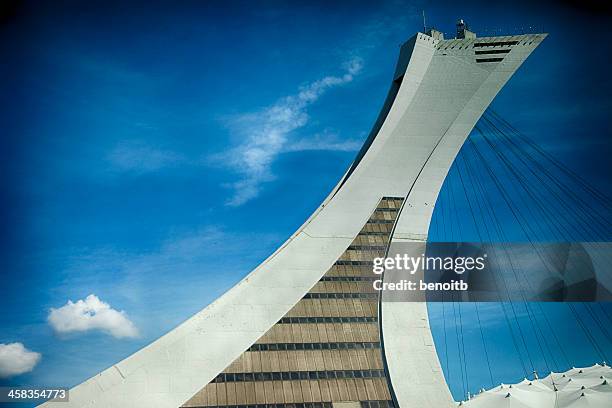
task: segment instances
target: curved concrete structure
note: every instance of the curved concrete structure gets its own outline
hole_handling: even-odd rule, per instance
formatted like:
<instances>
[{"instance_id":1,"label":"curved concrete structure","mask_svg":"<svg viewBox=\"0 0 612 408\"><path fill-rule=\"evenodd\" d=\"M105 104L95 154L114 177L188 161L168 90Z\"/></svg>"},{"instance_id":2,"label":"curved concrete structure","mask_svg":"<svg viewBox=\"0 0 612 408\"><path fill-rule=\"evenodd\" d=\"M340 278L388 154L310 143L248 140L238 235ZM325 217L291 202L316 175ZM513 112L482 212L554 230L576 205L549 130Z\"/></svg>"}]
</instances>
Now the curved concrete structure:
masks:
<instances>
[{"instance_id":1,"label":"curved concrete structure","mask_svg":"<svg viewBox=\"0 0 612 408\"><path fill-rule=\"evenodd\" d=\"M380 311L370 307L367 289L350 289L341 279L360 279L364 276L341 276L345 265L366 265L369 258L360 258L369 247L362 242L377 242L373 237L384 236L384 244L406 241L425 242L433 207L446 174L464 141L485 109L514 72L544 38L543 34L444 40L435 32L430 35L419 33L403 45L389 95L375 127L355 162L330 195L308 220L274 253L233 288L203 310L148 346L71 390L69 403L60 403L57 407L136 407L223 406L316 403L322 406L380 406L378 400L389 400L389 404L404 407L445 407L454 404L441 370L428 324L426 305L422 303L383 302ZM305 299L330 299L351 299L353 309L362 311L363 316L344 316L342 310L320 317L326 340L288 337L279 365L261 369L280 348L262 343L287 322L296 330L306 330L294 319L297 305L307 305ZM318 369L291 368L292 357L300 355L307 368L309 358L295 347L321 347L321 353L332 347L347 348L347 356L356 356L350 371L345 361L334 362L335 368L323 358ZM372 319L371 313L377 313L382 335L378 340L357 340L358 319ZM380 354L362 361L356 348L378 347L378 342L384 346L384 373L378 370ZM319 388L306 392L307 378L316 378L314 384L333 383L339 393L322 394ZM273 353L262 355L259 369L247 365L244 355L250 353ZM210 396L195 404L192 397L208 384L213 391L201 391ZM373 388L383 378L387 388L377 390ZM223 384L223 397L213 393ZM343 340L329 340L340 333ZM363 395L359 394L359 384L364 385ZM372 244L370 248L380 249L381 244ZM248 386L254 386L251 399ZM345 326L338 319L348 319ZM347 384L356 388L341 389ZM333 296L319 295L331 291Z\"/></svg>"},{"instance_id":2,"label":"curved concrete structure","mask_svg":"<svg viewBox=\"0 0 612 408\"><path fill-rule=\"evenodd\" d=\"M425 243L434 206L447 173L465 140L486 108L510 77L546 35L534 35L441 41L432 50L424 46L415 69L426 63L426 71L419 77L418 88L410 106L405 107L405 113L395 128L396 140L407 136L412 138L413 143L405 144L404 153L420 151L420 160L414 170L418 172L409 191L392 237L392 243L411 242L421 242ZM429 327L426 304L422 302L385 302L384 296L382 304L384 347L393 388L400 406L444 406L442 401L447 395L442 390L445 384ZM501 62L478 62L478 59L495 59L490 56L505 55ZM506 44L515 43L509 52L501 55L496 52L510 48ZM490 47L473 45L487 43L500 44ZM494 54L474 54L493 50Z\"/></svg>"}]
</instances>

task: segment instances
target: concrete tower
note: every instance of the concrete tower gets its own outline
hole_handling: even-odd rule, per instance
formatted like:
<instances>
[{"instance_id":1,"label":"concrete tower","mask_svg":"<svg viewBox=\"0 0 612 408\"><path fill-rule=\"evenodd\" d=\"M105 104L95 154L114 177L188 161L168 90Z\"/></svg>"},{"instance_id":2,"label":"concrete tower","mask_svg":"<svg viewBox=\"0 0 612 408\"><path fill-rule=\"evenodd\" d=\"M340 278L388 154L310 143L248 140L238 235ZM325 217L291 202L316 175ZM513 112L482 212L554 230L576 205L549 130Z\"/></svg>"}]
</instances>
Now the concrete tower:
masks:
<instances>
[{"instance_id":1,"label":"concrete tower","mask_svg":"<svg viewBox=\"0 0 612 408\"><path fill-rule=\"evenodd\" d=\"M418 33L403 45L385 104L365 144L342 179L312 216L272 255L223 296L167 334L136 353L70 390L70 402L56 405L60 408L74 407L141 408L291 406L296 408L369 407L449 407L454 404L441 370L428 322L426 303L386 302L371 287L371 260L385 254L390 244L402 242L425 242L434 205L447 172L464 141L487 106L521 64L546 37L542 34L478 38L463 25L457 39L445 40L441 32Z\"/></svg>"}]
</instances>

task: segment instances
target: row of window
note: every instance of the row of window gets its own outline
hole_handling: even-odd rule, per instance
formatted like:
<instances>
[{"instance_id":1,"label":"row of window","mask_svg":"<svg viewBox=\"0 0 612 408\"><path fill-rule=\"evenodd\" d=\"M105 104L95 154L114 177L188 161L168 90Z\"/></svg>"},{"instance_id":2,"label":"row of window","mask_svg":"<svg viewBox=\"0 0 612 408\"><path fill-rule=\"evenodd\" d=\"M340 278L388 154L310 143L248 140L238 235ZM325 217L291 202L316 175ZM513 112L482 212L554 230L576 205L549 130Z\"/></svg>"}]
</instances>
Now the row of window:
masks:
<instances>
[{"instance_id":1,"label":"row of window","mask_svg":"<svg viewBox=\"0 0 612 408\"><path fill-rule=\"evenodd\" d=\"M362 281L372 281L381 278L374 276L325 276L320 279L320 281L328 282L333 281L353 282Z\"/></svg>"},{"instance_id":2,"label":"row of window","mask_svg":"<svg viewBox=\"0 0 612 408\"><path fill-rule=\"evenodd\" d=\"M380 342L329 342L327 343L266 343L252 345L247 351L283 351L306 350L338 350L361 349L371 349L380 348Z\"/></svg>"},{"instance_id":3,"label":"row of window","mask_svg":"<svg viewBox=\"0 0 612 408\"><path fill-rule=\"evenodd\" d=\"M239 405L232 405L196 406L189 405L189 408L333 408L332 402L313 402L309 403L277 403L261 404ZM383 406L386 408L387 406Z\"/></svg>"},{"instance_id":4,"label":"row of window","mask_svg":"<svg viewBox=\"0 0 612 408\"><path fill-rule=\"evenodd\" d=\"M385 245L350 245L347 250L386 250L387 246Z\"/></svg>"},{"instance_id":5,"label":"row of window","mask_svg":"<svg viewBox=\"0 0 612 408\"><path fill-rule=\"evenodd\" d=\"M267 372L245 373L220 373L211 383L243 382L262 381L281 381L304 380L346 379L359 378L369 379L372 378L385 378L384 370L343 370L321 371L303 371L281 372Z\"/></svg>"},{"instance_id":6,"label":"row of window","mask_svg":"<svg viewBox=\"0 0 612 408\"><path fill-rule=\"evenodd\" d=\"M333 408L333 402L310 402L308 403L277 403L261 404L239 405L215 405L214 408ZM381 400L379 401L360 401L361 408L394 408L393 401ZM198 406L196 407L192 406L189 408L213 408L209 406Z\"/></svg>"},{"instance_id":7,"label":"row of window","mask_svg":"<svg viewBox=\"0 0 612 408\"><path fill-rule=\"evenodd\" d=\"M375 209L375 212L398 212L399 210L399 208L380 208L380 207Z\"/></svg>"},{"instance_id":8,"label":"row of window","mask_svg":"<svg viewBox=\"0 0 612 408\"><path fill-rule=\"evenodd\" d=\"M512 50L508 49L502 49L498 50L494 49L495 50L479 50L475 51L475 54L478 55L497 54L503 54L508 53Z\"/></svg>"},{"instance_id":9,"label":"row of window","mask_svg":"<svg viewBox=\"0 0 612 408\"><path fill-rule=\"evenodd\" d=\"M374 263L372 261L360 260L338 260L334 263L337 265L365 265L370 266Z\"/></svg>"},{"instance_id":10,"label":"row of window","mask_svg":"<svg viewBox=\"0 0 612 408\"><path fill-rule=\"evenodd\" d=\"M307 293L302 299L378 299L378 293Z\"/></svg>"},{"instance_id":11,"label":"row of window","mask_svg":"<svg viewBox=\"0 0 612 408\"><path fill-rule=\"evenodd\" d=\"M476 42L472 45L476 48L479 47L500 46L511 46L515 45L519 43L519 41L500 41L496 42Z\"/></svg>"},{"instance_id":12,"label":"row of window","mask_svg":"<svg viewBox=\"0 0 612 408\"><path fill-rule=\"evenodd\" d=\"M477 58L476 61L478 63L495 62L499 62L503 60L503 58Z\"/></svg>"},{"instance_id":13,"label":"row of window","mask_svg":"<svg viewBox=\"0 0 612 408\"><path fill-rule=\"evenodd\" d=\"M293 324L316 323L370 323L377 322L377 317L371 316L361 316L357 317L284 317L279 320L276 324Z\"/></svg>"},{"instance_id":14,"label":"row of window","mask_svg":"<svg viewBox=\"0 0 612 408\"><path fill-rule=\"evenodd\" d=\"M396 221L393 220L377 219L371 219L366 222L369 224L392 224Z\"/></svg>"},{"instance_id":15,"label":"row of window","mask_svg":"<svg viewBox=\"0 0 612 408\"><path fill-rule=\"evenodd\" d=\"M363 231L358 234L358 235L367 236L385 236L389 235L389 232L383 232L367 231Z\"/></svg>"},{"instance_id":16,"label":"row of window","mask_svg":"<svg viewBox=\"0 0 612 408\"><path fill-rule=\"evenodd\" d=\"M373 401L361 401L360 400L361 408L394 408L394 406L393 401L389 400L380 400L376 401L372 400Z\"/></svg>"}]
</instances>

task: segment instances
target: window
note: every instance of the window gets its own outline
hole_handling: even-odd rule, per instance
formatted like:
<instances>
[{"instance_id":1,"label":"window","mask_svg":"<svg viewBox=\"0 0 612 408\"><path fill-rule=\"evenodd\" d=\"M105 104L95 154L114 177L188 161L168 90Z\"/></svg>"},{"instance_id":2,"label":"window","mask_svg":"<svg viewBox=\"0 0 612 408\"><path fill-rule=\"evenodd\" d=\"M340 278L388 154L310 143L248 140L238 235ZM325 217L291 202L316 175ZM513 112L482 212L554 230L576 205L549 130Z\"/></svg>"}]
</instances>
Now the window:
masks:
<instances>
[{"instance_id":1,"label":"window","mask_svg":"<svg viewBox=\"0 0 612 408\"><path fill-rule=\"evenodd\" d=\"M511 46L515 45L519 43L518 41L501 41L497 42L482 42L478 43L478 42L474 43L473 47L487 47L492 46L490 47L499 46Z\"/></svg>"},{"instance_id":2,"label":"window","mask_svg":"<svg viewBox=\"0 0 612 408\"><path fill-rule=\"evenodd\" d=\"M476 62L479 63L495 62L499 62L503 60L503 58L478 58L477 57Z\"/></svg>"},{"instance_id":3,"label":"window","mask_svg":"<svg viewBox=\"0 0 612 408\"><path fill-rule=\"evenodd\" d=\"M475 51L476 56L477 55L496 54L503 54L508 53L512 50L508 49L503 49L499 50L479 50Z\"/></svg>"}]
</instances>

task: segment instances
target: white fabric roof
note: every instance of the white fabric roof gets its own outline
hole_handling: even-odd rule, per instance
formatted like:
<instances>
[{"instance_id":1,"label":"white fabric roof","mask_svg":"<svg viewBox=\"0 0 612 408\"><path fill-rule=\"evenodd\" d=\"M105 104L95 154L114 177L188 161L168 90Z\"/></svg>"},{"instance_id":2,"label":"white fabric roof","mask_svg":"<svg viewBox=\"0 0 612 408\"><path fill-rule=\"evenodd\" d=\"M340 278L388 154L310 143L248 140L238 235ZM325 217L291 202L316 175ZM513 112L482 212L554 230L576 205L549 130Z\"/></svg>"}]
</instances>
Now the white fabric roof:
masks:
<instances>
[{"instance_id":1,"label":"white fabric roof","mask_svg":"<svg viewBox=\"0 0 612 408\"><path fill-rule=\"evenodd\" d=\"M583 368L573 368L563 373L552 373L544 378L533 380L524 379L521 383L509 385L503 384L490 390L485 391L472 397L469 401L459 403L460 406L467 408L583 408L612 408L612 367L605 365L594 364L594 366Z\"/></svg>"}]
</instances>

